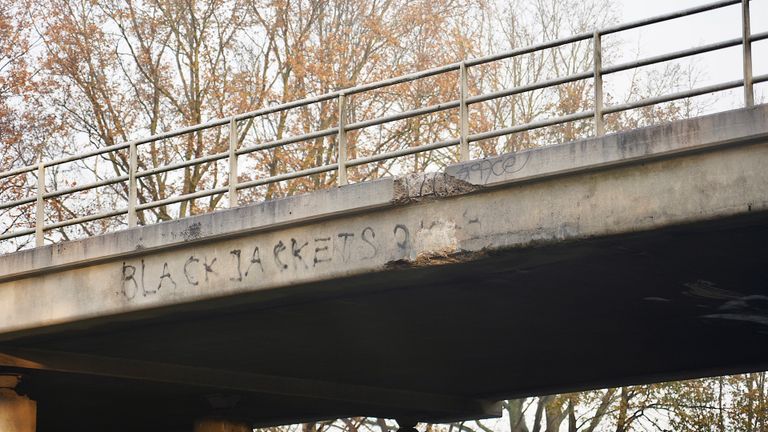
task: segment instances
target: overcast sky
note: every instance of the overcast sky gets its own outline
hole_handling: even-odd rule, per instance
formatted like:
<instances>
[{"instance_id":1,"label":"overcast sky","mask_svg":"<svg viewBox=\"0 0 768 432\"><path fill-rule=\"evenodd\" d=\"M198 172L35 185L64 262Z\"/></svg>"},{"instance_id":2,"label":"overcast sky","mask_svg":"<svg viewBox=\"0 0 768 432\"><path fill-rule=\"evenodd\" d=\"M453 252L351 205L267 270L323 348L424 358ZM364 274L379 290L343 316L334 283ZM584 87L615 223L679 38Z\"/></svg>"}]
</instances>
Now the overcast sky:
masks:
<instances>
[{"instance_id":1,"label":"overcast sky","mask_svg":"<svg viewBox=\"0 0 768 432\"><path fill-rule=\"evenodd\" d=\"M616 34L625 44L623 61L660 54L704 44L712 43L741 36L741 6L737 4L724 8ZM742 78L742 47L739 46L696 56L694 62L701 75L698 86ZM704 4L712 3L712 0L623 0L621 6L622 14L621 21L625 22L667 13ZM756 33L768 31L768 0L751 0L751 14L752 32ZM753 69L755 75L768 73L768 40L753 44ZM736 89L723 98L730 104L743 103L742 89ZM768 86L764 83L756 87L756 97L768 101Z\"/></svg>"}]
</instances>

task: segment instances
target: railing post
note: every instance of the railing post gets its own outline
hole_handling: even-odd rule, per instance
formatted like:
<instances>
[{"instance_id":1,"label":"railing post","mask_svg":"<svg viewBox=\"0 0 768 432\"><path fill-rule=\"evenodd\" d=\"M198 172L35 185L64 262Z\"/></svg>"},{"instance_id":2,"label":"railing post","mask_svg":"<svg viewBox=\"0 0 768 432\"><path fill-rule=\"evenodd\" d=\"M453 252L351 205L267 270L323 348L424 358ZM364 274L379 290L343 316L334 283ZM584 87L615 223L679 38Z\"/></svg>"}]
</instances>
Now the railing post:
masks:
<instances>
[{"instance_id":1,"label":"railing post","mask_svg":"<svg viewBox=\"0 0 768 432\"><path fill-rule=\"evenodd\" d=\"M136 177L137 167L137 147L135 142L131 142L129 145L128 190L128 227L131 228L137 226L137 214L136 210L137 200L137 181Z\"/></svg>"},{"instance_id":2,"label":"railing post","mask_svg":"<svg viewBox=\"0 0 768 432\"><path fill-rule=\"evenodd\" d=\"M752 61L751 38L750 19L749 0L742 0L742 29L743 63L743 82L745 97L745 106L750 107L754 105L753 79L752 70Z\"/></svg>"},{"instance_id":3,"label":"railing post","mask_svg":"<svg viewBox=\"0 0 768 432\"><path fill-rule=\"evenodd\" d=\"M44 225L45 205L44 201L45 187L45 163L40 162L38 166L36 211L35 234L35 246L39 247L44 245Z\"/></svg>"},{"instance_id":4,"label":"railing post","mask_svg":"<svg viewBox=\"0 0 768 432\"><path fill-rule=\"evenodd\" d=\"M602 66L602 59L601 36L599 32L595 31L593 35L594 51L593 50L594 74L594 112L595 134L597 136L602 136L605 132L604 127L603 104L603 89Z\"/></svg>"},{"instance_id":5,"label":"railing post","mask_svg":"<svg viewBox=\"0 0 768 432\"><path fill-rule=\"evenodd\" d=\"M468 81L466 64L463 60L460 65L459 83L460 101L459 111L460 117L460 161L468 161L470 157L468 138L469 123L468 114L468 106L466 102L468 95Z\"/></svg>"},{"instance_id":6,"label":"railing post","mask_svg":"<svg viewBox=\"0 0 768 432\"><path fill-rule=\"evenodd\" d=\"M237 184L238 182L238 167L237 154L236 152L238 144L238 136L237 125L234 115L229 126L229 183L228 194L229 208L235 208L238 204Z\"/></svg>"},{"instance_id":7,"label":"railing post","mask_svg":"<svg viewBox=\"0 0 768 432\"><path fill-rule=\"evenodd\" d=\"M338 123L338 137L337 141L338 145L338 155L337 159L338 165L338 176L337 178L339 187L348 183L347 178L346 161L347 163L347 150L346 131L347 115L346 98L344 94L340 94L338 98L338 114L339 118Z\"/></svg>"}]
</instances>

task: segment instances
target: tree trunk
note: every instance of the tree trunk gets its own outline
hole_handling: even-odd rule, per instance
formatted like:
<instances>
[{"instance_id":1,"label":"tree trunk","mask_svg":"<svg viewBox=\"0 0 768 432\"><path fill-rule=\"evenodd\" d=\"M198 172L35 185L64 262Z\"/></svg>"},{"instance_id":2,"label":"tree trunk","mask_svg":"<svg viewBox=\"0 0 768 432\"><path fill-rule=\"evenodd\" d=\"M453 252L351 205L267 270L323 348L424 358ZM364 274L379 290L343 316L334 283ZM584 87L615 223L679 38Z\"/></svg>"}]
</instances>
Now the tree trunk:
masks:
<instances>
[{"instance_id":1,"label":"tree trunk","mask_svg":"<svg viewBox=\"0 0 768 432\"><path fill-rule=\"evenodd\" d=\"M621 387L620 398L617 416L616 427L615 432L627 432L627 426L628 428L627 419L629 396L628 391L626 387Z\"/></svg>"}]
</instances>

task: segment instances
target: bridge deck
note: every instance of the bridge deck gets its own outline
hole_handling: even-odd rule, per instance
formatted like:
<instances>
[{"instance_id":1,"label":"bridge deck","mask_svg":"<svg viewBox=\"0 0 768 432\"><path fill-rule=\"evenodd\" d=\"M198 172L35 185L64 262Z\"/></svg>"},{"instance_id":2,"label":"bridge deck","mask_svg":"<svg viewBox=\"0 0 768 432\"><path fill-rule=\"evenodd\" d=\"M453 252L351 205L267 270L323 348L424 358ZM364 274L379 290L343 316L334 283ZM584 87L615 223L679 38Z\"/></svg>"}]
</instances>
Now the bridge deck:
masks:
<instances>
[{"instance_id":1,"label":"bridge deck","mask_svg":"<svg viewBox=\"0 0 768 432\"><path fill-rule=\"evenodd\" d=\"M495 414L493 400L507 397L765 368L768 358L768 283L768 107L761 106L449 167L446 173L372 182L18 253L0 257L0 364L29 372L23 388L40 401L40 430L152 430L188 430L193 419L207 412L244 415L258 425L356 414L442 420ZM79 415L83 405L92 407L94 416Z\"/></svg>"}]
</instances>

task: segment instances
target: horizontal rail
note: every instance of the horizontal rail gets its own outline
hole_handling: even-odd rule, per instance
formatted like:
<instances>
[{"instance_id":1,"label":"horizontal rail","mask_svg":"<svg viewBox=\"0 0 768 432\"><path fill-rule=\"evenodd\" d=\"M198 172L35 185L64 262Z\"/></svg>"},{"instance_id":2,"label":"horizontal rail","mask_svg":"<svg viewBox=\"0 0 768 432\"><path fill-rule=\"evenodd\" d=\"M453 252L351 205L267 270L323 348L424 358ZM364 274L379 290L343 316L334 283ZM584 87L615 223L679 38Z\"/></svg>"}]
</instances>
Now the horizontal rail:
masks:
<instances>
[{"instance_id":1,"label":"horizontal rail","mask_svg":"<svg viewBox=\"0 0 768 432\"><path fill-rule=\"evenodd\" d=\"M553 48L568 44L590 39L594 36L592 31L583 33L563 38L551 41L547 41L525 47L519 48L496 54L468 60L464 62L467 67L475 66L496 61L527 54L546 49Z\"/></svg>"},{"instance_id":2,"label":"horizontal rail","mask_svg":"<svg viewBox=\"0 0 768 432\"><path fill-rule=\"evenodd\" d=\"M468 142L474 142L495 138L501 136L540 128L589 118L594 116L594 110L589 110L562 116L541 120L497 130L468 135Z\"/></svg>"},{"instance_id":3,"label":"horizontal rail","mask_svg":"<svg viewBox=\"0 0 768 432\"><path fill-rule=\"evenodd\" d=\"M338 132L338 128L330 128L319 131L308 133L302 135L284 138L253 146L239 149L235 152L237 155L241 155L251 153L257 151L269 149L295 143L337 134Z\"/></svg>"},{"instance_id":4,"label":"horizontal rail","mask_svg":"<svg viewBox=\"0 0 768 432\"><path fill-rule=\"evenodd\" d=\"M358 122L347 125L344 129L348 131L360 129L403 119L450 109L458 107L459 101L449 102L416 109L373 119ZM295 143L328 136L336 135L338 132L338 127L334 127L318 131L268 142L253 146L243 148L236 150L236 154L241 155ZM212 156L217 158L227 158L226 153Z\"/></svg>"},{"instance_id":5,"label":"horizontal rail","mask_svg":"<svg viewBox=\"0 0 768 432\"><path fill-rule=\"evenodd\" d=\"M55 229L73 225L80 224L88 222L122 215L127 214L127 208L120 209L106 212L93 215L84 216L63 221L44 226L43 231L49 231Z\"/></svg>"},{"instance_id":6,"label":"horizontal rail","mask_svg":"<svg viewBox=\"0 0 768 432\"><path fill-rule=\"evenodd\" d=\"M321 95L248 112L212 120L208 122L153 135L149 137L132 141L138 145L170 138L228 124L232 120L238 121L334 99L341 94L354 94L412 81L452 71L457 71L460 67L460 62L455 63L409 74L349 88ZM631 22L604 28L597 31L601 36L700 13L733 5L740 4L742 0L725 0ZM579 34L491 55L485 56L465 61L466 67L474 66L580 41L589 39L593 37L593 31ZM104 153L128 148L130 142L114 145L82 154L47 162L45 166L52 166ZM10 176L34 171L38 165L30 165L0 174L0 179Z\"/></svg>"},{"instance_id":7,"label":"horizontal rail","mask_svg":"<svg viewBox=\"0 0 768 432\"><path fill-rule=\"evenodd\" d=\"M375 90L382 88L405 83L445 73L459 70L461 64L457 62L452 64L436 67L418 72L413 73L394 78L387 79L368 84L365 84L338 91L334 95L335 98L340 94L351 95L361 93L366 91Z\"/></svg>"},{"instance_id":8,"label":"horizontal rail","mask_svg":"<svg viewBox=\"0 0 768 432\"><path fill-rule=\"evenodd\" d=\"M611 66L607 66L602 69L603 74L609 74L644 66L682 58L718 50L741 45L742 43L742 38L735 38L728 40L719 42L669 53L646 58ZM756 41L768 39L768 31L751 36L751 40Z\"/></svg>"},{"instance_id":9,"label":"horizontal rail","mask_svg":"<svg viewBox=\"0 0 768 432\"><path fill-rule=\"evenodd\" d=\"M742 38L735 38L729 40L643 59L603 68L603 75L608 74L712 51L740 45ZM467 99L466 104L475 104L490 100L512 95L591 78L595 75L592 71L589 71L566 76L476 96ZM422 115L459 107L459 101L451 101L378 118L349 124L344 130L355 130ZM336 134L337 127L324 130L300 135L237 150L239 155ZM142 177L207 162L228 158L228 153L219 153L137 173L137 177ZM751 36L752 41L768 39L768 31Z\"/></svg>"},{"instance_id":10,"label":"horizontal rail","mask_svg":"<svg viewBox=\"0 0 768 432\"><path fill-rule=\"evenodd\" d=\"M749 37L750 41L753 42L768 39L768 32L762 32L760 33L754 34Z\"/></svg>"},{"instance_id":11,"label":"horizontal rail","mask_svg":"<svg viewBox=\"0 0 768 432\"><path fill-rule=\"evenodd\" d=\"M130 146L130 142L126 142L96 149L89 151L68 156L50 161L44 161L42 162L45 167L49 167L59 165L70 162L76 161L110 152L126 149ZM6 172L0 173L0 179L1 179L11 176L32 172L38 169L39 164L34 164L12 170Z\"/></svg>"},{"instance_id":12,"label":"horizontal rail","mask_svg":"<svg viewBox=\"0 0 768 432\"><path fill-rule=\"evenodd\" d=\"M594 71L589 71L570 75L565 77L557 78L511 88L468 98L467 97L466 104L475 104L490 100L540 89L577 81L594 77Z\"/></svg>"},{"instance_id":13,"label":"horizontal rail","mask_svg":"<svg viewBox=\"0 0 768 432\"><path fill-rule=\"evenodd\" d=\"M28 198L24 198L4 203L0 203L0 210L11 208L31 203L36 201L37 197L26 197Z\"/></svg>"},{"instance_id":14,"label":"horizontal rail","mask_svg":"<svg viewBox=\"0 0 768 432\"><path fill-rule=\"evenodd\" d=\"M238 190L244 189L282 181L289 180L296 178L308 176L335 170L338 168L338 164L334 163L318 167L311 168L290 173L273 176L267 178L254 180L240 183L236 186Z\"/></svg>"},{"instance_id":15,"label":"horizontal rail","mask_svg":"<svg viewBox=\"0 0 768 432\"><path fill-rule=\"evenodd\" d=\"M82 185L69 188L65 189L61 189L43 194L43 198L47 199L82 191L84 190L97 188L123 182L128 180L127 174L122 176L116 177Z\"/></svg>"},{"instance_id":16,"label":"horizontal rail","mask_svg":"<svg viewBox=\"0 0 768 432\"><path fill-rule=\"evenodd\" d=\"M394 114L369 120L362 121L346 125L345 130L350 131L369 127L404 119L446 110L460 107L459 106L459 100L452 101L433 105L408 111L406 111Z\"/></svg>"},{"instance_id":17,"label":"horizontal rail","mask_svg":"<svg viewBox=\"0 0 768 432\"><path fill-rule=\"evenodd\" d=\"M143 171L136 172L136 179L175 170L204 163L228 158L229 154L228 153L219 153L201 157L168 165L153 168Z\"/></svg>"},{"instance_id":18,"label":"horizontal rail","mask_svg":"<svg viewBox=\"0 0 768 432\"><path fill-rule=\"evenodd\" d=\"M470 143L554 125L594 118L595 134L600 135L604 130L604 115L740 87L744 87L746 106L750 105L753 83L768 82L768 75L752 76L750 43L768 39L768 32L750 34L748 0L722 0L711 3L596 30L432 68L370 83L340 89L320 95L311 96L168 131L130 141L13 169L0 174L0 180L37 171L40 184L35 197L27 197L0 204L0 210L12 208L37 202L37 226L1 235L0 240L37 234L37 244L42 244L42 232L105 218L128 214L128 225L136 224L136 212L180 202L228 193L230 206L237 205L237 190L329 172L337 171L338 184L346 184L347 168L461 144L462 161L468 158ZM742 45L744 58L743 79L730 81L609 106L603 106L603 76L610 74L728 48ZM601 37L607 35L739 4L742 12L742 37L730 39L613 65L602 65ZM594 80L594 109L473 134L469 133L469 105L588 79ZM591 39L594 61L591 70L472 96L468 95L468 68ZM346 160L347 132L452 109L458 109L460 126L457 138ZM426 106L355 122L348 122L350 96L452 72L457 72L460 99ZM337 163L330 164L243 182L238 182L237 157L259 151L335 135ZM335 102L339 107L338 123L324 129L238 148L237 122L325 102ZM155 201L138 204L136 192L138 179L229 158L229 184L225 187L196 191ZM207 130L216 127L229 127L229 151L194 158L138 171L137 146ZM129 207L44 225L45 200L128 181ZM45 168L123 150L129 150L127 174L63 189L45 191Z\"/></svg>"},{"instance_id":19,"label":"horizontal rail","mask_svg":"<svg viewBox=\"0 0 768 432\"><path fill-rule=\"evenodd\" d=\"M455 63L388 79L344 89L322 95L307 98L230 116L211 120L205 123L181 128L132 141L136 144L144 144L225 125L233 120L238 121L321 102L336 98L341 94L350 95L425 78L447 72L459 70L461 62ZM725 0L623 24L608 27L598 30L598 34L605 35L683 17L732 5L739 4L742 0ZM468 60L464 62L467 67L478 65L580 41L589 39L593 37L593 32L586 32L580 34L541 43L496 54ZM127 142L95 150L81 154L46 162L46 167L52 166L109 152L128 148L131 142ZM0 174L0 179L10 176L34 171L38 165L30 165Z\"/></svg>"},{"instance_id":20,"label":"horizontal rail","mask_svg":"<svg viewBox=\"0 0 768 432\"><path fill-rule=\"evenodd\" d=\"M215 189L199 191L178 196L150 202L142 204L136 206L136 211L140 211L153 208L160 207L166 205L189 200L207 197L213 195L222 194L228 192L228 187L221 187Z\"/></svg>"},{"instance_id":21,"label":"horizontal rail","mask_svg":"<svg viewBox=\"0 0 768 432\"><path fill-rule=\"evenodd\" d=\"M14 176L28 173L33 172L39 168L37 164L34 165L24 166L15 169L0 173L0 180L10 177Z\"/></svg>"},{"instance_id":22,"label":"horizontal rail","mask_svg":"<svg viewBox=\"0 0 768 432\"><path fill-rule=\"evenodd\" d=\"M106 147L96 149L79 154L72 155L52 161L43 163L46 168L70 162L81 160L87 158L96 156L107 153L128 149L131 143L127 142L125 143L117 144Z\"/></svg>"},{"instance_id":23,"label":"horizontal rail","mask_svg":"<svg viewBox=\"0 0 768 432\"><path fill-rule=\"evenodd\" d=\"M310 105L334 99L343 94L350 95L412 81L436 75L458 69L460 65L455 64L437 67L402 76L339 90L321 95L302 99L256 110L212 120L202 124L190 126L159 134L134 141L137 145L167 139L216 127L225 125L233 121L239 121Z\"/></svg>"},{"instance_id":24,"label":"horizontal rail","mask_svg":"<svg viewBox=\"0 0 768 432\"><path fill-rule=\"evenodd\" d=\"M636 101L605 107L603 111L607 114L614 113L656 104L707 94L739 87L743 85L742 79L698 88L644 99Z\"/></svg>"},{"instance_id":25,"label":"horizontal rail","mask_svg":"<svg viewBox=\"0 0 768 432\"><path fill-rule=\"evenodd\" d=\"M672 53L655 56L611 66L602 67L602 74L605 75L635 68L668 61L740 45L742 42L742 38L734 38L729 40L693 48L677 51ZM563 77L556 78L475 96L468 98L466 103L471 105L491 100L535 90L587 79L594 77L594 71L587 71ZM768 31L751 36L751 40L756 41L768 39Z\"/></svg>"},{"instance_id":26,"label":"horizontal rail","mask_svg":"<svg viewBox=\"0 0 768 432\"><path fill-rule=\"evenodd\" d=\"M733 5L741 4L741 0L725 0L689 8L647 18L611 26L598 30L598 34L606 35L658 23L701 13L722 8Z\"/></svg>"},{"instance_id":27,"label":"horizontal rail","mask_svg":"<svg viewBox=\"0 0 768 432\"><path fill-rule=\"evenodd\" d=\"M18 230L13 232L0 235L0 240L6 240L23 236L32 235L36 234L35 233L35 229L34 228L30 228L28 229Z\"/></svg>"},{"instance_id":28,"label":"horizontal rail","mask_svg":"<svg viewBox=\"0 0 768 432\"><path fill-rule=\"evenodd\" d=\"M404 156L426 151L457 145L460 143L460 139L452 139L434 143L427 145L418 146L370 156L354 159L347 162L347 166L356 166L393 158Z\"/></svg>"},{"instance_id":29,"label":"horizontal rail","mask_svg":"<svg viewBox=\"0 0 768 432\"><path fill-rule=\"evenodd\" d=\"M604 35L615 33L640 27L696 14L741 3L741 0L726 0L696 7L622 24L607 27L596 31L599 35ZM505 52L469 60L464 63L468 66L474 66L500 60L533 52L591 39L595 32L591 31L547 42L537 44L526 47L515 49Z\"/></svg>"}]
</instances>

